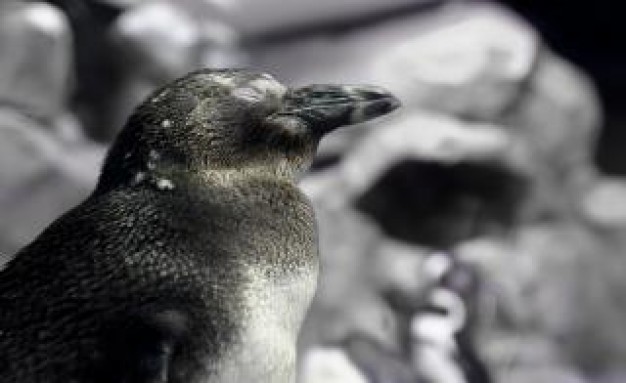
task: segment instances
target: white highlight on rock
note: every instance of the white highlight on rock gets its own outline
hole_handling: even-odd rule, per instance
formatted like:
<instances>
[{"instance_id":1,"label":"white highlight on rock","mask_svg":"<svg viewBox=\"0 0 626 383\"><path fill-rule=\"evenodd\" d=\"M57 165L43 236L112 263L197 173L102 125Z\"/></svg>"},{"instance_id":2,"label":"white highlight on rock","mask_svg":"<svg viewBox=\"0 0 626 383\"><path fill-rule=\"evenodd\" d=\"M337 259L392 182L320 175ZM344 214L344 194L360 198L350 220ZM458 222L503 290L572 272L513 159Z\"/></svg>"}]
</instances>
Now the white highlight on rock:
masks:
<instances>
[{"instance_id":1,"label":"white highlight on rock","mask_svg":"<svg viewBox=\"0 0 626 383\"><path fill-rule=\"evenodd\" d=\"M317 348L308 351L304 356L302 364L301 378L304 383L366 383L367 379L362 372L358 370L343 350L336 348Z\"/></svg>"},{"instance_id":2,"label":"white highlight on rock","mask_svg":"<svg viewBox=\"0 0 626 383\"><path fill-rule=\"evenodd\" d=\"M465 325L467 318L467 314L464 303L459 296L447 289L440 288L433 291L429 299L430 303L434 306L447 310L445 315L433 313L422 313L415 316L411 323L411 333L414 339L420 339L432 344L437 345L448 352L456 352L455 334Z\"/></svg>"},{"instance_id":3,"label":"white highlight on rock","mask_svg":"<svg viewBox=\"0 0 626 383\"><path fill-rule=\"evenodd\" d=\"M62 13L46 4L40 3L34 3L26 8L25 16L28 21L37 26L43 31L49 34L58 36L63 35L67 32L67 28L66 21Z\"/></svg>"},{"instance_id":4,"label":"white highlight on rock","mask_svg":"<svg viewBox=\"0 0 626 383\"><path fill-rule=\"evenodd\" d=\"M449 255L443 253L437 252L432 254L425 259L423 263L423 268L424 272L431 280L435 280L439 279L452 268L453 265Z\"/></svg>"},{"instance_id":5,"label":"white highlight on rock","mask_svg":"<svg viewBox=\"0 0 626 383\"><path fill-rule=\"evenodd\" d=\"M164 128L168 128L172 126L172 122L168 119L162 121L161 126Z\"/></svg>"}]
</instances>

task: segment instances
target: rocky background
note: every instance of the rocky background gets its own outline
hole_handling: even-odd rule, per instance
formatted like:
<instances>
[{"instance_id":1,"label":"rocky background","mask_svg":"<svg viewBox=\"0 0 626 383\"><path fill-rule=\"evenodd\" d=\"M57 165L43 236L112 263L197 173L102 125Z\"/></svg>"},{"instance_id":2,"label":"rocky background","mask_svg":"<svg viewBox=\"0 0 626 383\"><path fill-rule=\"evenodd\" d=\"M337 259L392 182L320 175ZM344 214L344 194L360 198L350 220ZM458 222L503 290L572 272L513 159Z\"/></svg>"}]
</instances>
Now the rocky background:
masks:
<instances>
[{"instance_id":1,"label":"rocky background","mask_svg":"<svg viewBox=\"0 0 626 383\"><path fill-rule=\"evenodd\" d=\"M623 383L626 379L626 278L626 184L617 174L624 172L621 97L626 92L623 52L614 52L609 30L619 25L599 0L583 9L572 3L507 2L527 19L493 2L438 0L320 0L316 1L242 0L52 0L47 2L7 0L0 3L0 265L59 215L85 197L93 187L105 149L137 102L156 86L199 67L250 66L271 72L286 83L339 82L375 83L387 87L403 99L404 109L373 124L344 129L325 139L312 172L301 183L318 211L323 271L318 292L300 337L300 382L437 383Z\"/></svg>"}]
</instances>

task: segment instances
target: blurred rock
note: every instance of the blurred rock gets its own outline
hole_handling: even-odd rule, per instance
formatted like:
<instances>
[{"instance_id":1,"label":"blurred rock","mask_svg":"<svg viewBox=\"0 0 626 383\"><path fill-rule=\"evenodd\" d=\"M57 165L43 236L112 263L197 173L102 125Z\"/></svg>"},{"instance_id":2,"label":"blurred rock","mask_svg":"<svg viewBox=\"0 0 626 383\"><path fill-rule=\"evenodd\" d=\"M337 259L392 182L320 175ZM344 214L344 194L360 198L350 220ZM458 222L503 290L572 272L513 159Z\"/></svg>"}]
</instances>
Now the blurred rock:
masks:
<instances>
[{"instance_id":1,"label":"blurred rock","mask_svg":"<svg viewBox=\"0 0 626 383\"><path fill-rule=\"evenodd\" d=\"M491 6L471 7L467 6L447 17L426 31L389 49L385 55L379 55L372 74L380 84L388 87L402 98L406 108L421 108L481 121L493 121L515 103L521 87L533 72L539 50L539 38L531 28L515 16L501 9Z\"/></svg>"},{"instance_id":2,"label":"blurred rock","mask_svg":"<svg viewBox=\"0 0 626 383\"><path fill-rule=\"evenodd\" d=\"M606 230L606 229L618 231L622 236L626 236L626 207L623 202L626 201L626 179L620 178L600 177L591 185L587 188L581 196L580 207L583 214L593 225Z\"/></svg>"},{"instance_id":3,"label":"blurred rock","mask_svg":"<svg viewBox=\"0 0 626 383\"><path fill-rule=\"evenodd\" d=\"M579 223L562 220L552 223L536 224L520 227L512 241L499 243L492 240L469 242L457 250L464 260L478 266L489 289L483 296L484 308L480 311L493 314L482 316L478 332L478 346L496 375L502 377L511 372L520 377L526 371L534 376L539 368L554 374L555 369L569 371L568 375L595 374L621 366L626 357L626 339L620 329L626 314L626 310L619 295L626 287L622 277L626 269L621 250L614 248L592 230ZM539 350L545 350L545 356L540 356ZM535 338L539 343L528 343Z\"/></svg>"},{"instance_id":4,"label":"blurred rock","mask_svg":"<svg viewBox=\"0 0 626 383\"><path fill-rule=\"evenodd\" d=\"M356 334L372 339L387 351L399 351L398 329L398 323L390 307L375 289L375 284L371 282L371 266L381 234L369 219L357 212L346 210L333 210L317 204L316 208L320 231L321 277L317 293L300 335L300 347L306 348L319 344L325 345L338 343Z\"/></svg>"},{"instance_id":5,"label":"blurred rock","mask_svg":"<svg viewBox=\"0 0 626 383\"><path fill-rule=\"evenodd\" d=\"M467 313L463 301L453 292L447 289L438 288L433 290L427 302L443 312L430 312L425 310L418 313L411 319L412 355L414 368L430 382L445 383L467 383L460 363L460 357L455 337L458 332L465 326L467 319Z\"/></svg>"},{"instance_id":6,"label":"blurred rock","mask_svg":"<svg viewBox=\"0 0 626 383\"><path fill-rule=\"evenodd\" d=\"M0 223L0 266L19 249L36 237L47 225L85 198L94 187L99 171L100 162L104 155L104 148L98 146L85 144L79 145L63 143L59 138L51 133L48 128L16 111L1 106L0 111L0 209L2 216Z\"/></svg>"},{"instance_id":7,"label":"blurred rock","mask_svg":"<svg viewBox=\"0 0 626 383\"><path fill-rule=\"evenodd\" d=\"M111 138L108 134L111 128L107 120L112 112L106 108L113 91L119 84L120 78L115 62L116 54L112 51L111 46L105 32L113 20L123 11L116 6L95 0L78 1L74 0L45 0L64 12L68 19L73 35L73 60L72 65L74 81L69 107L80 121L85 133L89 138L103 142L107 141Z\"/></svg>"},{"instance_id":8,"label":"blurred rock","mask_svg":"<svg viewBox=\"0 0 626 383\"><path fill-rule=\"evenodd\" d=\"M34 2L4 1L0 6L0 104L17 109L35 118L48 123L61 113L68 98L72 64L72 37L67 20L63 13L46 3Z\"/></svg>"},{"instance_id":9,"label":"blurred rock","mask_svg":"<svg viewBox=\"0 0 626 383\"><path fill-rule=\"evenodd\" d=\"M468 123L452 118L426 113L406 113L376 129L361 140L359 145L345 155L334 171L336 175L336 183L327 185L329 197L335 204L355 207L377 221L386 234L396 239L436 249L446 248L463 239L487 231L502 230L513 223L516 218L520 201L526 191L527 165L531 160L522 143L506 133L505 129L496 125Z\"/></svg>"},{"instance_id":10,"label":"blurred rock","mask_svg":"<svg viewBox=\"0 0 626 383\"><path fill-rule=\"evenodd\" d=\"M395 48L390 56L380 60L376 69L383 82L403 96L406 105L452 115L462 120L490 121L503 137L499 155L481 157L482 164L499 164L523 176L530 188L521 201L510 206L517 211L518 225L509 226L514 236L492 236L504 240L503 248L485 246L474 252L486 283L503 296L498 299L502 306L490 318L488 309L479 310L483 319L493 318L481 328L478 346L499 381L584 381L582 372L593 375L620 366L626 338L609 335L621 333L617 325L626 315L614 293L626 288L616 276L626 268L624 260L614 255L623 252L615 243L608 243L590 224L616 231L622 220L619 209L610 208L623 194L624 185L597 176L592 162L593 150L601 118L599 103L593 84L578 70L540 45L537 35L520 22L501 13L483 10L466 12L463 17ZM404 135L387 133L397 138L394 144L385 146L384 132L372 140L365 138L350 163L351 155L346 156L345 168L354 167L355 171L345 172L346 179L357 180L356 187L349 184L348 190L368 190L374 177L367 173L381 174L389 170L391 152L399 158L416 157L425 152L438 163L474 161L473 156L461 155L456 158L448 146L431 145L431 152L425 150L427 139L409 139L425 121L414 121L414 133L406 126ZM466 134L481 137L469 123L458 124ZM433 203L441 217L450 203ZM466 210L447 222L455 222L471 213ZM541 342L526 345L523 339L534 336ZM373 147L384 148L383 154L375 159ZM418 146L405 151L397 149L410 146L409 142L421 142ZM438 231L448 231L453 225L438 225ZM540 356L543 348L545 356L527 359L523 354ZM479 147L478 153L490 154L489 150ZM408 209L406 203L392 215ZM587 221L576 215L582 209Z\"/></svg>"},{"instance_id":11,"label":"blurred rock","mask_svg":"<svg viewBox=\"0 0 626 383\"><path fill-rule=\"evenodd\" d=\"M593 181L595 170L592 165L593 151L601 121L601 112L595 87L584 74L543 46L536 33L516 17L497 7L484 5L479 7L460 7L451 16L443 17L416 37L396 45L373 66L372 76L399 94L405 103L405 110L412 108L452 115L464 121L479 121L499 126L505 136L524 151L522 160L527 173L532 174L535 210L547 209L551 204L554 211L572 209L572 199ZM558 198L564 192L570 195L569 199Z\"/></svg>"},{"instance_id":12,"label":"blurred rock","mask_svg":"<svg viewBox=\"0 0 626 383\"><path fill-rule=\"evenodd\" d=\"M32 2L3 2L0 6L0 209L2 216L0 223L0 265L35 236L53 220L86 197L95 183L104 149L86 142L82 134L82 130L74 117L66 109L70 80L72 76L72 38L65 16L55 8L45 3Z\"/></svg>"},{"instance_id":13,"label":"blurred rock","mask_svg":"<svg viewBox=\"0 0 626 383\"><path fill-rule=\"evenodd\" d=\"M350 360L346 352L339 348L313 348L306 351L300 364L298 383L367 383L369 382Z\"/></svg>"},{"instance_id":14,"label":"blurred rock","mask_svg":"<svg viewBox=\"0 0 626 383\"><path fill-rule=\"evenodd\" d=\"M439 18L447 14L447 6L423 7L418 6L421 1L413 1L415 9L405 9L404 12L395 13L396 17L385 17L363 20L363 24L351 23L358 19L357 14L351 11L345 11L336 15L339 27L335 30L324 25L304 31L301 35L296 29L291 33L281 34L265 40L249 42L246 48L250 50L251 61L256 67L274 74L287 84L303 84L333 82L338 83L377 83L376 75L371 67L376 60L388 54L388 48L404 42L423 33L427 26L438 23ZM349 6L354 7L373 5L382 8L393 7L393 2L370 2L369 0L357 5L355 1ZM307 7L318 7L320 3L310 3ZM447 2L436 0L431 3L439 3L443 5ZM339 7L344 7L349 3L344 1Z\"/></svg>"},{"instance_id":15,"label":"blurred rock","mask_svg":"<svg viewBox=\"0 0 626 383\"><path fill-rule=\"evenodd\" d=\"M314 198L327 206L347 207L353 204L398 164L413 161L434 164L439 164L443 167L452 167L463 164L494 165L515 173L525 174L532 170L532 155L528 150L526 143L510 135L505 127L488 123L471 123L447 116L424 112L407 112L396 117L382 121L380 125L372 126L359 133L349 133L333 147L325 149L341 158L321 176L314 174L303 180L301 186L312 194ZM347 141L351 138L357 142L351 145ZM338 148L342 148L343 152L336 154Z\"/></svg>"},{"instance_id":16,"label":"blurred rock","mask_svg":"<svg viewBox=\"0 0 626 383\"><path fill-rule=\"evenodd\" d=\"M446 116L422 112L414 112L401 115L372 130L353 151L346 154L344 160L339 166L339 170L342 174L338 176L344 180L343 192L350 201L365 192L393 166L404 160L417 160L451 165L467 162L473 163L500 162L506 163L518 159L512 156L517 154L516 144L501 126L490 124L470 123Z\"/></svg>"},{"instance_id":17,"label":"blurred rock","mask_svg":"<svg viewBox=\"0 0 626 383\"><path fill-rule=\"evenodd\" d=\"M415 311L426 299L425 295L428 289L442 276L428 266L437 266L433 264L432 249L418 246L388 238L382 238L379 244L372 263L370 271L375 288L389 299L392 299L395 306L401 306L409 311Z\"/></svg>"},{"instance_id":18,"label":"blurred rock","mask_svg":"<svg viewBox=\"0 0 626 383\"><path fill-rule=\"evenodd\" d=\"M210 0L210 2L222 8L225 17L247 36L256 36L265 34L278 33L291 30L296 32L319 25L325 26L334 24L353 23L357 20L393 12L406 14L411 9L443 3L443 0L388 0L383 2L375 0L319 0L314 2L306 1L258 0Z\"/></svg>"},{"instance_id":19,"label":"blurred rock","mask_svg":"<svg viewBox=\"0 0 626 383\"><path fill-rule=\"evenodd\" d=\"M602 119L600 103L595 87L587 76L571 64L544 48L539 55L532 74L521 88L516 101L500 120L504 125L513 127L513 134L519 134L529 141L528 146L541 161L549 165L553 175L560 182L567 182L573 187L580 183L588 181L589 173L593 172L593 155Z\"/></svg>"},{"instance_id":20,"label":"blurred rock","mask_svg":"<svg viewBox=\"0 0 626 383\"><path fill-rule=\"evenodd\" d=\"M368 383L418 383L422 381L413 370L407 356L397 352L390 352L376 343L376 341L366 337L356 335L347 339L342 345L351 359L355 364L366 375Z\"/></svg>"}]
</instances>

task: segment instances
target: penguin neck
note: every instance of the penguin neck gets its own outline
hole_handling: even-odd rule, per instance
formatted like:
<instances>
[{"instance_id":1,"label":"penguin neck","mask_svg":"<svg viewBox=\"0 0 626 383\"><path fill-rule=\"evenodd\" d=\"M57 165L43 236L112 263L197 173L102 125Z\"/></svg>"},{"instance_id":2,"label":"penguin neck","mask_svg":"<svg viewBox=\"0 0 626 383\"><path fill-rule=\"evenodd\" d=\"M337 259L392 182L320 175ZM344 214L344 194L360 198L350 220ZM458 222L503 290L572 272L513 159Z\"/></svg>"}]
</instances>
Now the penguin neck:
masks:
<instances>
[{"instance_id":1,"label":"penguin neck","mask_svg":"<svg viewBox=\"0 0 626 383\"><path fill-rule=\"evenodd\" d=\"M112 182L106 180L112 180L104 172L94 194L103 194L116 189L148 186L158 190L167 191L183 187L185 183L202 184L209 188L220 187L233 187L256 181L263 181L275 184L295 185L300 174L294 170L293 165L285 161L285 163L278 163L273 166L264 165L239 167L190 167L178 164L162 164L153 168L136 170L126 169L124 177L118 177Z\"/></svg>"},{"instance_id":2,"label":"penguin neck","mask_svg":"<svg viewBox=\"0 0 626 383\"><path fill-rule=\"evenodd\" d=\"M112 149L107 158L103 167L101 176L94 194L102 194L115 189L151 184L160 189L170 187L170 180L196 179L198 181L215 185L231 185L235 183L253 179L271 180L275 182L296 184L309 168L314 154L309 151L252 151L250 158L245 158L223 155L212 160L208 158L185 157L175 156L168 151L150 146L127 148L121 145L116 145Z\"/></svg>"},{"instance_id":3,"label":"penguin neck","mask_svg":"<svg viewBox=\"0 0 626 383\"><path fill-rule=\"evenodd\" d=\"M271 180L275 182L286 183L296 183L300 176L299 172L294 169L293 165L286 160L270 165L265 164L255 165L249 165L241 167L236 167L216 168L208 167L201 170L200 174L203 180L211 184L230 185L237 183L256 179L267 180Z\"/></svg>"}]
</instances>

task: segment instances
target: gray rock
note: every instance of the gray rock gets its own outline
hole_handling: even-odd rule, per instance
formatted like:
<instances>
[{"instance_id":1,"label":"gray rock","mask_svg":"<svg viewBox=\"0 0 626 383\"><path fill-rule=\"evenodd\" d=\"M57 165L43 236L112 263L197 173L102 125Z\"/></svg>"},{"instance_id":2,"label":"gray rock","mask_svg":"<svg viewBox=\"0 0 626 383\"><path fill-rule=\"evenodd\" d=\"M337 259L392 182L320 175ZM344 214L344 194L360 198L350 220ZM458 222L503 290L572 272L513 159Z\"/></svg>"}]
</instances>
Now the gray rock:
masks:
<instances>
[{"instance_id":1,"label":"gray rock","mask_svg":"<svg viewBox=\"0 0 626 383\"><path fill-rule=\"evenodd\" d=\"M303 356L300 365L298 383L368 383L368 381L362 372L360 372L343 349L339 348L321 347L308 349Z\"/></svg>"},{"instance_id":2,"label":"gray rock","mask_svg":"<svg viewBox=\"0 0 626 383\"><path fill-rule=\"evenodd\" d=\"M361 18L395 10L402 7L442 3L442 0L389 0L385 1L369 0L321 0L317 1L297 0L286 1L278 0L215 0L214 3L221 6L226 18L232 21L234 25L246 35L254 36L260 34L299 28L322 24L348 22Z\"/></svg>"},{"instance_id":3,"label":"gray rock","mask_svg":"<svg viewBox=\"0 0 626 383\"><path fill-rule=\"evenodd\" d=\"M2 214L0 221L0 266L14 253L30 241L53 220L86 197L95 183L104 149L86 142L82 135L82 130L74 117L67 111L66 107L72 70L72 38L68 23L63 13L46 3L9 1L0 4L0 210Z\"/></svg>"},{"instance_id":4,"label":"gray rock","mask_svg":"<svg viewBox=\"0 0 626 383\"><path fill-rule=\"evenodd\" d=\"M622 178L612 177L599 177L585 189L580 198L580 208L581 212L593 225L605 230L617 231L626 240L626 207L623 203L626 199L626 180Z\"/></svg>"},{"instance_id":5,"label":"gray rock","mask_svg":"<svg viewBox=\"0 0 626 383\"><path fill-rule=\"evenodd\" d=\"M520 89L515 104L498 120L504 125L513 127L513 134L518 134L528 141L528 146L533 152L538 162L542 162L542 166L548 165L554 177L569 183L574 187L581 181L587 181L588 173L593 172L593 156L602 120L600 102L594 85L588 77L573 65L554 54L548 49L543 49L538 57L532 75L528 78L524 87Z\"/></svg>"},{"instance_id":6,"label":"gray rock","mask_svg":"<svg viewBox=\"0 0 626 383\"><path fill-rule=\"evenodd\" d=\"M539 369L563 369L582 376L581 372L590 373L610 370L623 365L626 355L626 340L620 328L626 314L619 292L626 288L622 276L626 269L620 248L583 224L562 219L551 223L526 225L516 229L514 242L491 239L467 243L456 250L462 259L478 267L488 288L481 299L485 306L478 311L483 313L478 328L478 346L495 374L501 376L513 369L517 375Z\"/></svg>"},{"instance_id":7,"label":"gray rock","mask_svg":"<svg viewBox=\"0 0 626 383\"><path fill-rule=\"evenodd\" d=\"M326 345L339 343L351 336L357 334L373 340L386 350L398 350L399 342L397 329L398 323L393 311L379 294L371 280L373 273L372 265L381 235L374 223L358 212L340 209L329 209L315 202L320 231L320 243L321 267L324 271L311 309L300 334L300 346L305 349L318 344Z\"/></svg>"},{"instance_id":8,"label":"gray rock","mask_svg":"<svg viewBox=\"0 0 626 383\"><path fill-rule=\"evenodd\" d=\"M440 21L421 33L389 48L384 55L380 55L372 73L381 85L385 85L399 95L407 108L420 108L481 121L493 121L515 102L521 86L532 73L538 55L540 42L536 32L514 15L493 6L467 6L443 17Z\"/></svg>"},{"instance_id":9,"label":"gray rock","mask_svg":"<svg viewBox=\"0 0 626 383\"><path fill-rule=\"evenodd\" d=\"M72 37L68 22L64 14L53 6L40 2L24 2L11 1L0 4L0 105L8 105L38 119L50 121L63 111L64 105L68 97L70 81L72 73Z\"/></svg>"},{"instance_id":10,"label":"gray rock","mask_svg":"<svg viewBox=\"0 0 626 383\"><path fill-rule=\"evenodd\" d=\"M104 148L85 144L66 144L56 136L46 127L12 109L0 108L0 209L2 216L0 223L0 255L0 264L4 263L16 251L32 240L52 221L85 198L95 185L101 160L104 155Z\"/></svg>"},{"instance_id":11,"label":"gray rock","mask_svg":"<svg viewBox=\"0 0 626 383\"><path fill-rule=\"evenodd\" d=\"M401 161L410 159L447 164L456 164L464 162L482 163L491 162L505 162L518 161L513 155L517 154L516 143L501 126L485 123L469 123L455 118L437 114L421 112L408 112L375 128L351 152L347 153L338 170L344 180L344 192L350 200L363 193L390 168Z\"/></svg>"}]
</instances>

